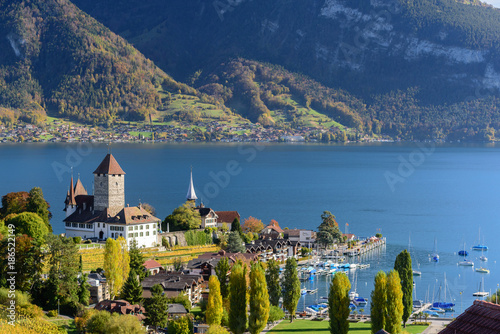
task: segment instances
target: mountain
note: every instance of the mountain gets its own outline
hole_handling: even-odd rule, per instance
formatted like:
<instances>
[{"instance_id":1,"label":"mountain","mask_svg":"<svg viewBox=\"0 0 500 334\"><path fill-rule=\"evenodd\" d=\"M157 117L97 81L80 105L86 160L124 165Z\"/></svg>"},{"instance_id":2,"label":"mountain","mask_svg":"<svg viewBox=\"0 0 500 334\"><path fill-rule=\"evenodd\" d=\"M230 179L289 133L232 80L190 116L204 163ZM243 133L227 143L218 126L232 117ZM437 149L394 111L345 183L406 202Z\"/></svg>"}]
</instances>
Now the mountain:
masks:
<instances>
[{"instance_id":1,"label":"mountain","mask_svg":"<svg viewBox=\"0 0 500 334\"><path fill-rule=\"evenodd\" d=\"M498 96L500 85L500 11L476 1L432 0L280 0L272 1L258 0L172 1L105 0L88 1L74 0L75 4L130 42L165 71L200 88L206 81L195 82L197 78L216 76L222 64L228 64L235 59L251 59L263 64L277 65L293 73L299 73L325 87L343 92L359 100L366 110L353 108L363 122L363 131L370 127L369 122L379 122L383 133L404 138L416 138L491 139L491 132L499 129ZM244 116L251 107L247 99L246 106L233 107ZM254 115L249 118L255 122L261 115ZM248 86L250 96L253 88Z\"/></svg>"},{"instance_id":2,"label":"mountain","mask_svg":"<svg viewBox=\"0 0 500 334\"><path fill-rule=\"evenodd\" d=\"M153 113L162 106L162 95L171 91L195 96L198 92L193 88L177 82L147 59L125 40L79 9L69 1L63 0L2 1L0 3L0 72L0 121L7 123L14 123L18 118L35 123L43 120L47 113L57 116L64 116L81 121L95 123L110 121L116 118L131 120L143 120L149 113Z\"/></svg>"}]
</instances>

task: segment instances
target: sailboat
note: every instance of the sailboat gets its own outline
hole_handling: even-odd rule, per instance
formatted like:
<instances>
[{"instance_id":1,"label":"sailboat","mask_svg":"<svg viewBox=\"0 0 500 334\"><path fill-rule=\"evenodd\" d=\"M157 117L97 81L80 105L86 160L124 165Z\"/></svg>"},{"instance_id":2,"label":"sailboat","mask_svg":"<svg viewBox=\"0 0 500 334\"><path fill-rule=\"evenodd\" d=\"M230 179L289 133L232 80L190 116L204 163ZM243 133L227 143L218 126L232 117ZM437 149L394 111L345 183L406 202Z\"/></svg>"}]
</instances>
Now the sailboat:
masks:
<instances>
[{"instance_id":1,"label":"sailboat","mask_svg":"<svg viewBox=\"0 0 500 334\"><path fill-rule=\"evenodd\" d=\"M455 304L450 302L446 302L446 286L447 282L446 277L446 272L444 275L444 302L438 301L440 302L434 302L431 307L435 307L440 308L446 311L452 311ZM438 295L440 298L441 294L441 286L439 288Z\"/></svg>"},{"instance_id":2,"label":"sailboat","mask_svg":"<svg viewBox=\"0 0 500 334\"><path fill-rule=\"evenodd\" d=\"M474 265L473 261L465 259L468 254L466 250L465 252L465 241L464 243L464 250L462 251L459 251L459 255L462 255L463 255L464 259L458 263L458 265L465 266L474 266ZM460 253L462 252L462 254Z\"/></svg>"},{"instance_id":3,"label":"sailboat","mask_svg":"<svg viewBox=\"0 0 500 334\"><path fill-rule=\"evenodd\" d=\"M480 244L480 227L479 229L479 238L478 240L479 244L477 245L472 246L472 249L475 250L482 251L486 250L487 252L488 248L486 245Z\"/></svg>"},{"instance_id":4,"label":"sailboat","mask_svg":"<svg viewBox=\"0 0 500 334\"><path fill-rule=\"evenodd\" d=\"M437 252L437 240L435 237L434 244L434 252L435 253L431 254L431 257L432 261L437 262L439 262L439 256Z\"/></svg>"},{"instance_id":5,"label":"sailboat","mask_svg":"<svg viewBox=\"0 0 500 334\"><path fill-rule=\"evenodd\" d=\"M417 265L417 269L419 270L412 270L413 277L414 276L421 276L422 274L420 270L420 266L415 256L415 261ZM412 257L412 253L411 248L411 238L409 235L409 241L408 250L410 253L410 257ZM412 262L413 262L413 258L412 258Z\"/></svg>"},{"instance_id":6,"label":"sailboat","mask_svg":"<svg viewBox=\"0 0 500 334\"><path fill-rule=\"evenodd\" d=\"M485 291L484 290L484 277L483 277L481 282L480 283L479 291L473 293L473 296L480 297L485 297L489 296L489 293Z\"/></svg>"},{"instance_id":7,"label":"sailboat","mask_svg":"<svg viewBox=\"0 0 500 334\"><path fill-rule=\"evenodd\" d=\"M359 297L359 294L357 292L357 272L355 275L355 283L354 290L349 292L349 298L351 302L358 297Z\"/></svg>"}]
</instances>

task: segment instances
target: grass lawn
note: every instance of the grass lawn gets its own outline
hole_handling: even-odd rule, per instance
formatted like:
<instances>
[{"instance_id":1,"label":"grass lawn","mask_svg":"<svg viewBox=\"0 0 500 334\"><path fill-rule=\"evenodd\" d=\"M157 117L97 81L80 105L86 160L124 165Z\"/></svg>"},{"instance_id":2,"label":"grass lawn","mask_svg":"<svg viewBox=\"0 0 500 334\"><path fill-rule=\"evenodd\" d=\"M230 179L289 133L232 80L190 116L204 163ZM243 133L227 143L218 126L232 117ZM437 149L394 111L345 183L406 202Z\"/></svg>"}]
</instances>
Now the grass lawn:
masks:
<instances>
[{"instance_id":1,"label":"grass lawn","mask_svg":"<svg viewBox=\"0 0 500 334\"><path fill-rule=\"evenodd\" d=\"M278 325L269 332L269 334L288 333L292 333L296 334L303 333L315 332L324 333L329 333L329 322L327 321L296 320L291 324L287 319ZM350 327L349 334L370 334L371 332L370 323L350 323ZM422 333L428 326L421 326L407 325L406 331L411 334L415 334Z\"/></svg>"},{"instance_id":2,"label":"grass lawn","mask_svg":"<svg viewBox=\"0 0 500 334\"><path fill-rule=\"evenodd\" d=\"M51 322L57 325L60 329L65 330L66 330L68 334L77 334L79 333L76 327L75 322L72 318L71 320L51 320Z\"/></svg>"}]
</instances>

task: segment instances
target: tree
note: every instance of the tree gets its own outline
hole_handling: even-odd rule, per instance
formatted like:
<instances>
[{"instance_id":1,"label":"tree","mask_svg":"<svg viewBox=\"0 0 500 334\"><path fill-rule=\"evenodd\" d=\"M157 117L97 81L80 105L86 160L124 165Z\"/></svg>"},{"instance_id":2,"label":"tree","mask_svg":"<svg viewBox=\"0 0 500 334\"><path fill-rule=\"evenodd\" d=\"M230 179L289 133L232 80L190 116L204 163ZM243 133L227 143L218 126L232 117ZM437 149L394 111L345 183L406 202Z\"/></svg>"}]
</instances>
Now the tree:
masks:
<instances>
[{"instance_id":1,"label":"tree","mask_svg":"<svg viewBox=\"0 0 500 334\"><path fill-rule=\"evenodd\" d=\"M7 194L2 197L2 207L0 210L0 216L5 217L10 214L16 214L21 213L27 211L26 207L29 195L28 192L23 191L21 192L12 192Z\"/></svg>"},{"instance_id":2,"label":"tree","mask_svg":"<svg viewBox=\"0 0 500 334\"><path fill-rule=\"evenodd\" d=\"M297 266L297 261L293 258L288 258L286 261L282 282L283 307L289 312L290 316L290 322L293 322L294 317L300 295L300 282L298 277Z\"/></svg>"},{"instance_id":3,"label":"tree","mask_svg":"<svg viewBox=\"0 0 500 334\"><path fill-rule=\"evenodd\" d=\"M334 216L328 211L324 211L322 215L321 214L322 222L318 228L318 232L317 237L318 243L322 244L323 246L327 247L333 243L335 239L340 239L342 235L338 227L338 223L336 221Z\"/></svg>"},{"instance_id":4,"label":"tree","mask_svg":"<svg viewBox=\"0 0 500 334\"><path fill-rule=\"evenodd\" d=\"M144 263L144 259L142 253L138 247L137 241L134 239L131 243L129 249L130 267L130 271L135 271L139 276L139 280L142 281L146 275L146 271L143 265Z\"/></svg>"},{"instance_id":5,"label":"tree","mask_svg":"<svg viewBox=\"0 0 500 334\"><path fill-rule=\"evenodd\" d=\"M259 334L265 326L268 320L270 307L269 297L265 274L264 270L260 262L252 264L250 275L250 293L249 304L250 308L249 323L249 330L251 334Z\"/></svg>"},{"instance_id":6,"label":"tree","mask_svg":"<svg viewBox=\"0 0 500 334\"><path fill-rule=\"evenodd\" d=\"M371 294L371 305L370 309L371 319L371 330L373 334L385 328L386 315L387 311L387 294L386 290L387 280L387 276L384 271L380 271L375 275L374 289Z\"/></svg>"},{"instance_id":7,"label":"tree","mask_svg":"<svg viewBox=\"0 0 500 334\"><path fill-rule=\"evenodd\" d=\"M142 203L141 205L143 209L147 211L147 212L153 216L157 215L156 214L156 210L151 204L147 203Z\"/></svg>"},{"instance_id":8,"label":"tree","mask_svg":"<svg viewBox=\"0 0 500 334\"><path fill-rule=\"evenodd\" d=\"M279 300L281 296L281 288L279 278L280 271L278 263L274 259L270 259L267 263L266 276L266 281L269 293L270 304L274 306L279 306Z\"/></svg>"},{"instance_id":9,"label":"tree","mask_svg":"<svg viewBox=\"0 0 500 334\"><path fill-rule=\"evenodd\" d=\"M351 285L347 275L341 272L336 272L334 276L331 284L328 298L329 308L328 310L330 319L329 328L331 334L347 334L349 330L349 326L348 317L350 312L349 303L350 305L349 292Z\"/></svg>"},{"instance_id":10,"label":"tree","mask_svg":"<svg viewBox=\"0 0 500 334\"><path fill-rule=\"evenodd\" d=\"M227 276L230 268L229 262L227 257L223 257L217 264L215 267L215 272L219 281L220 287L220 291L223 299L227 299L229 291L228 290Z\"/></svg>"},{"instance_id":11,"label":"tree","mask_svg":"<svg viewBox=\"0 0 500 334\"><path fill-rule=\"evenodd\" d=\"M175 209L172 214L166 217L162 224L162 230L167 231L167 223L169 226L169 230L174 231L187 230L199 228L201 224L201 219L199 211L193 208L192 204L186 202L181 206Z\"/></svg>"},{"instance_id":12,"label":"tree","mask_svg":"<svg viewBox=\"0 0 500 334\"><path fill-rule=\"evenodd\" d=\"M142 304L142 296L143 290L142 286L137 278L137 274L136 274L135 270L130 270L127 280L123 286L121 290L121 298L127 301L132 304Z\"/></svg>"},{"instance_id":13,"label":"tree","mask_svg":"<svg viewBox=\"0 0 500 334\"><path fill-rule=\"evenodd\" d=\"M206 333L207 334L229 334L229 332L223 327L219 325L211 325Z\"/></svg>"},{"instance_id":14,"label":"tree","mask_svg":"<svg viewBox=\"0 0 500 334\"><path fill-rule=\"evenodd\" d=\"M45 238L49 232L49 230L44 222L36 213L28 212L24 212L19 214L13 214L7 217L5 221L5 225L13 224L16 228L16 234L25 234L34 239L38 242L43 243L45 240Z\"/></svg>"},{"instance_id":15,"label":"tree","mask_svg":"<svg viewBox=\"0 0 500 334\"><path fill-rule=\"evenodd\" d=\"M406 323L412 312L413 308L413 278L412 263L410 254L407 250L403 250L396 258L394 268L398 273L401 280L402 291L403 295L403 308L404 306L403 315L403 327L407 328L406 327Z\"/></svg>"},{"instance_id":16,"label":"tree","mask_svg":"<svg viewBox=\"0 0 500 334\"><path fill-rule=\"evenodd\" d=\"M43 194L42 189L38 187L35 187L30 190L26 206L26 210L30 212L36 213L44 222L49 232L52 232L52 228L49 221L52 215L49 210L49 205L44 198Z\"/></svg>"},{"instance_id":17,"label":"tree","mask_svg":"<svg viewBox=\"0 0 500 334\"><path fill-rule=\"evenodd\" d=\"M192 333L191 328L192 325L190 319L186 316L184 316L174 320L170 320L168 323L168 333L171 334L190 334Z\"/></svg>"},{"instance_id":18,"label":"tree","mask_svg":"<svg viewBox=\"0 0 500 334\"><path fill-rule=\"evenodd\" d=\"M130 334L141 334L146 333L145 329L142 325L140 321L136 316L132 315L120 315L114 312L111 316L107 324L107 328L106 333L109 334L121 334L125 333Z\"/></svg>"},{"instance_id":19,"label":"tree","mask_svg":"<svg viewBox=\"0 0 500 334\"><path fill-rule=\"evenodd\" d=\"M183 265L182 260L180 257L175 257L173 261L173 267L174 271L181 271L183 269Z\"/></svg>"},{"instance_id":20,"label":"tree","mask_svg":"<svg viewBox=\"0 0 500 334\"><path fill-rule=\"evenodd\" d=\"M245 330L247 326L247 292L246 271L246 267L239 261L237 261L232 268L230 276L230 283L229 287L230 291L229 298L230 298L229 321L229 327L234 334L242 334Z\"/></svg>"},{"instance_id":21,"label":"tree","mask_svg":"<svg viewBox=\"0 0 500 334\"><path fill-rule=\"evenodd\" d=\"M233 231L231 232L230 232L228 240L227 251L231 253L243 253L245 252L245 248L243 244L243 241L240 236L238 232L234 231Z\"/></svg>"},{"instance_id":22,"label":"tree","mask_svg":"<svg viewBox=\"0 0 500 334\"><path fill-rule=\"evenodd\" d=\"M220 285L218 280L215 275L211 275L209 279L209 293L206 312L206 320L207 324L212 325L220 325L221 323L223 312L222 296L220 292Z\"/></svg>"},{"instance_id":23,"label":"tree","mask_svg":"<svg viewBox=\"0 0 500 334\"><path fill-rule=\"evenodd\" d=\"M403 303L403 294L401 286L401 281L398 274L396 270L391 270L387 277L387 308L386 325L385 330L391 333L397 334L402 332L401 324L403 315L404 308Z\"/></svg>"},{"instance_id":24,"label":"tree","mask_svg":"<svg viewBox=\"0 0 500 334\"><path fill-rule=\"evenodd\" d=\"M81 278L79 280L78 296L79 303L80 303L85 306L89 306L90 294L90 290L89 290L91 286L87 281L88 274L82 274Z\"/></svg>"},{"instance_id":25,"label":"tree","mask_svg":"<svg viewBox=\"0 0 500 334\"><path fill-rule=\"evenodd\" d=\"M242 230L240 222L241 221L237 218L235 218L232 223L231 226L231 231L236 231L240 234L244 233L242 231Z\"/></svg>"},{"instance_id":26,"label":"tree","mask_svg":"<svg viewBox=\"0 0 500 334\"><path fill-rule=\"evenodd\" d=\"M168 315L168 299L163 294L164 291L162 286L158 284L151 287L151 298L147 301L145 306L146 312L147 317L145 321L148 325L154 326L155 328L160 327L164 327L167 325Z\"/></svg>"},{"instance_id":27,"label":"tree","mask_svg":"<svg viewBox=\"0 0 500 334\"><path fill-rule=\"evenodd\" d=\"M113 298L118 295L130 271L130 262L125 241L122 237L115 240L110 238L107 239L105 247L104 262L104 269L111 298Z\"/></svg>"},{"instance_id":28,"label":"tree","mask_svg":"<svg viewBox=\"0 0 500 334\"><path fill-rule=\"evenodd\" d=\"M268 321L273 322L283 319L284 315L285 315L282 309L278 306L271 305L270 308Z\"/></svg>"},{"instance_id":29,"label":"tree","mask_svg":"<svg viewBox=\"0 0 500 334\"><path fill-rule=\"evenodd\" d=\"M264 227L264 225L261 220L258 219L251 216L244 220L243 227L243 232L248 232L259 233Z\"/></svg>"},{"instance_id":30,"label":"tree","mask_svg":"<svg viewBox=\"0 0 500 334\"><path fill-rule=\"evenodd\" d=\"M87 327L86 325L87 332L91 333L100 334L106 334L107 330L108 324L111 318L111 313L110 313L106 311L99 311L99 312L93 315L87 322Z\"/></svg>"}]
</instances>

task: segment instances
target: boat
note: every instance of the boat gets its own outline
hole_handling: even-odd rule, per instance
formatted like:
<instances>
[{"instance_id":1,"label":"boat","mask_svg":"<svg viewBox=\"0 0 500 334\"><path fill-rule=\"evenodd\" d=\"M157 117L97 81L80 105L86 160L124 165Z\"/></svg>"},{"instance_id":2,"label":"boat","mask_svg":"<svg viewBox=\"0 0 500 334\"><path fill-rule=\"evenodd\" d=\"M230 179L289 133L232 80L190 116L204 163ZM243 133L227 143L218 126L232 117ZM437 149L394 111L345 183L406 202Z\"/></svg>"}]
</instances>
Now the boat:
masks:
<instances>
[{"instance_id":1,"label":"boat","mask_svg":"<svg viewBox=\"0 0 500 334\"><path fill-rule=\"evenodd\" d=\"M489 274L490 272L490 270L482 267L478 268L476 268L475 271L481 273L485 273Z\"/></svg>"},{"instance_id":2,"label":"boat","mask_svg":"<svg viewBox=\"0 0 500 334\"><path fill-rule=\"evenodd\" d=\"M424 314L428 314L431 317L439 317L439 314L436 312L428 310L423 311Z\"/></svg>"},{"instance_id":3,"label":"boat","mask_svg":"<svg viewBox=\"0 0 500 334\"><path fill-rule=\"evenodd\" d=\"M472 250L483 251L487 251L488 249L489 248L485 245L478 243L480 244L472 246ZM479 237L478 239L480 243L480 228L479 230Z\"/></svg>"},{"instance_id":4,"label":"boat","mask_svg":"<svg viewBox=\"0 0 500 334\"><path fill-rule=\"evenodd\" d=\"M458 253L459 256L467 256L470 254L465 250L460 250Z\"/></svg>"},{"instance_id":5,"label":"boat","mask_svg":"<svg viewBox=\"0 0 500 334\"><path fill-rule=\"evenodd\" d=\"M432 307L427 310L432 311L438 313L445 313L445 310L441 308L437 307Z\"/></svg>"},{"instance_id":6,"label":"boat","mask_svg":"<svg viewBox=\"0 0 500 334\"><path fill-rule=\"evenodd\" d=\"M485 291L484 290L484 277L483 277L480 283L479 287L479 291L473 293L473 296L478 297L485 297L489 296L489 293Z\"/></svg>"},{"instance_id":7,"label":"boat","mask_svg":"<svg viewBox=\"0 0 500 334\"><path fill-rule=\"evenodd\" d=\"M354 303L350 302L349 307L351 310L352 311L356 309L356 305Z\"/></svg>"},{"instance_id":8,"label":"boat","mask_svg":"<svg viewBox=\"0 0 500 334\"><path fill-rule=\"evenodd\" d=\"M413 270L412 268L412 272L413 276L421 276L422 274L420 270L420 266L418 261L415 257L415 261L417 265L417 269L419 270ZM413 260L411 248L411 238L409 237L408 251L410 252L410 256L412 259L412 263L413 261Z\"/></svg>"},{"instance_id":9,"label":"boat","mask_svg":"<svg viewBox=\"0 0 500 334\"><path fill-rule=\"evenodd\" d=\"M463 260L458 263L458 265L463 266L474 266L474 265L473 261L465 259L467 258L465 257L469 254L468 253L465 249L465 242L464 244L464 250L459 251L459 253L458 254L464 257Z\"/></svg>"},{"instance_id":10,"label":"boat","mask_svg":"<svg viewBox=\"0 0 500 334\"><path fill-rule=\"evenodd\" d=\"M361 264L357 267L359 267L359 269L365 269L370 268L370 264Z\"/></svg>"},{"instance_id":11,"label":"boat","mask_svg":"<svg viewBox=\"0 0 500 334\"><path fill-rule=\"evenodd\" d=\"M301 290L301 295L306 295L307 293L307 289L303 288Z\"/></svg>"},{"instance_id":12,"label":"boat","mask_svg":"<svg viewBox=\"0 0 500 334\"><path fill-rule=\"evenodd\" d=\"M435 237L434 244L435 244L434 247L434 252L435 253L431 254L431 257L432 261L437 262L439 262L439 256L437 252L437 240Z\"/></svg>"},{"instance_id":13,"label":"boat","mask_svg":"<svg viewBox=\"0 0 500 334\"><path fill-rule=\"evenodd\" d=\"M316 288L317 289L307 290L306 289L306 293L309 294L313 294L317 293L318 289Z\"/></svg>"},{"instance_id":14,"label":"boat","mask_svg":"<svg viewBox=\"0 0 500 334\"><path fill-rule=\"evenodd\" d=\"M444 302L440 301L432 303L432 307L435 307L440 308L446 311L453 311L453 306L454 308L455 304L451 302L446 302L446 292L447 287L446 272L444 275ZM440 298L441 294L441 285L439 288L438 295L438 299Z\"/></svg>"},{"instance_id":15,"label":"boat","mask_svg":"<svg viewBox=\"0 0 500 334\"><path fill-rule=\"evenodd\" d=\"M481 261L486 262L488 260L486 256L482 255L480 258Z\"/></svg>"},{"instance_id":16,"label":"boat","mask_svg":"<svg viewBox=\"0 0 500 334\"><path fill-rule=\"evenodd\" d=\"M349 298L351 302L355 300L355 299L359 297L359 294L357 292L357 272L355 275L355 281L354 290L350 291L349 294Z\"/></svg>"},{"instance_id":17,"label":"boat","mask_svg":"<svg viewBox=\"0 0 500 334\"><path fill-rule=\"evenodd\" d=\"M355 297L353 301L354 304L359 307L363 307L367 305L368 301L368 299L363 297Z\"/></svg>"}]
</instances>

